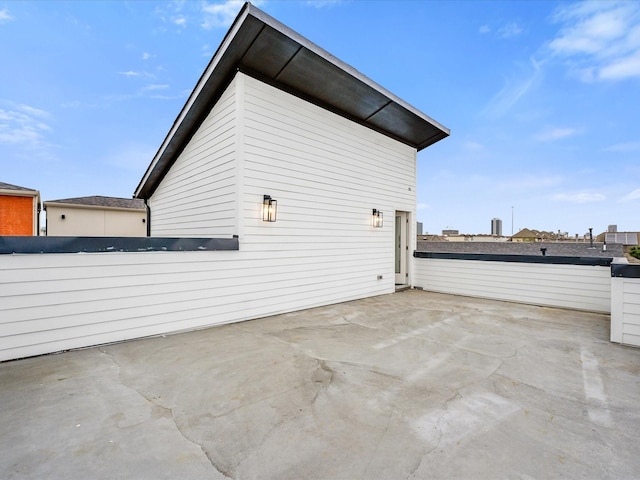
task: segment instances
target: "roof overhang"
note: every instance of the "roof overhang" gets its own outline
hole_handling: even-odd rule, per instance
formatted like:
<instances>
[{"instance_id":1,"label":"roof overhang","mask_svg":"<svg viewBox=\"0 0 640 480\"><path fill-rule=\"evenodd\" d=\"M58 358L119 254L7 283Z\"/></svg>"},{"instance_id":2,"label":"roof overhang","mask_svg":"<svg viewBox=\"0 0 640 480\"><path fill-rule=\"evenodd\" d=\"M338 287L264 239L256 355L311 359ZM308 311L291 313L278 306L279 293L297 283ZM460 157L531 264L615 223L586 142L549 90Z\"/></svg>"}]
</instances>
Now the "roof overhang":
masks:
<instances>
[{"instance_id":1,"label":"roof overhang","mask_svg":"<svg viewBox=\"0 0 640 480\"><path fill-rule=\"evenodd\" d=\"M175 121L136 189L134 197L149 198L236 73L240 70L295 95L420 150L448 136L451 131L349 66L249 3L245 3L241 10Z\"/></svg>"}]
</instances>

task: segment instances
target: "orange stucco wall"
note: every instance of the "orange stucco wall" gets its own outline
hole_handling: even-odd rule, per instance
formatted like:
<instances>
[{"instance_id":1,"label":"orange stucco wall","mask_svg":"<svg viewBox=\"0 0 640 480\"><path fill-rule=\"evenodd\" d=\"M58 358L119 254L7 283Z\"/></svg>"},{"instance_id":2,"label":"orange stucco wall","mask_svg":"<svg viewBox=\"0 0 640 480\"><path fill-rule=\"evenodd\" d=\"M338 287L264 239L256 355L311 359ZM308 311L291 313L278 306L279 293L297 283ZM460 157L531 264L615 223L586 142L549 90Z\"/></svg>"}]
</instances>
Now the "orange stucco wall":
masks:
<instances>
[{"instance_id":1,"label":"orange stucco wall","mask_svg":"<svg viewBox=\"0 0 640 480\"><path fill-rule=\"evenodd\" d=\"M0 235L34 235L34 217L33 197L0 195Z\"/></svg>"}]
</instances>

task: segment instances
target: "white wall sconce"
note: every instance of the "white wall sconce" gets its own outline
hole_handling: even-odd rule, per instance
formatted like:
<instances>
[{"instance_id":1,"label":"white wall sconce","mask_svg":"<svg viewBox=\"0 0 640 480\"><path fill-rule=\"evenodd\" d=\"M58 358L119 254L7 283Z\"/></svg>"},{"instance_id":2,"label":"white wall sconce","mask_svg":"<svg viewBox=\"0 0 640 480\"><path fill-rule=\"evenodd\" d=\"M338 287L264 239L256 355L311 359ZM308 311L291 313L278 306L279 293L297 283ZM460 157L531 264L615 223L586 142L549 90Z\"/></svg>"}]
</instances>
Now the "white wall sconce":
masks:
<instances>
[{"instance_id":1,"label":"white wall sconce","mask_svg":"<svg viewBox=\"0 0 640 480\"><path fill-rule=\"evenodd\" d=\"M277 206L277 200L273 199L268 195L264 195L263 199L262 214L262 220L266 222L276 222Z\"/></svg>"},{"instance_id":2,"label":"white wall sconce","mask_svg":"<svg viewBox=\"0 0 640 480\"><path fill-rule=\"evenodd\" d=\"M375 209L373 209L372 214L372 226L375 228L379 228L383 227L383 212L379 210Z\"/></svg>"}]
</instances>

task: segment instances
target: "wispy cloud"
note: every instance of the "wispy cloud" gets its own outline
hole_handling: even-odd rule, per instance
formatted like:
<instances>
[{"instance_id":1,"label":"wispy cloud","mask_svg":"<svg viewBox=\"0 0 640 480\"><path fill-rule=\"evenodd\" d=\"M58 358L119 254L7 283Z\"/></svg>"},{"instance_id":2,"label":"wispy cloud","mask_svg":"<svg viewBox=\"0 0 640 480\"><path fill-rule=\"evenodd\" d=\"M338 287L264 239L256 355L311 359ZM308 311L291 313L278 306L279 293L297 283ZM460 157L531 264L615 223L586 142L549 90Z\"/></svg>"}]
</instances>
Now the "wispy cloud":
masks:
<instances>
[{"instance_id":1,"label":"wispy cloud","mask_svg":"<svg viewBox=\"0 0 640 480\"><path fill-rule=\"evenodd\" d=\"M491 29L489 25L485 24L478 29L478 33L482 34L486 34L491 32Z\"/></svg>"},{"instance_id":2,"label":"wispy cloud","mask_svg":"<svg viewBox=\"0 0 640 480\"><path fill-rule=\"evenodd\" d=\"M532 89L539 84L543 77L542 63L531 58L528 66L524 68L525 72L518 77L505 80L505 86L493 97L483 112L490 117L501 117L514 107L515 104Z\"/></svg>"},{"instance_id":3,"label":"wispy cloud","mask_svg":"<svg viewBox=\"0 0 640 480\"><path fill-rule=\"evenodd\" d=\"M518 36L524 31L516 22L509 22L497 30L496 34L499 38L506 39Z\"/></svg>"},{"instance_id":4,"label":"wispy cloud","mask_svg":"<svg viewBox=\"0 0 640 480\"><path fill-rule=\"evenodd\" d=\"M146 85L141 89L144 91L152 91L165 90L169 88L169 85L165 84L148 84L150 85Z\"/></svg>"},{"instance_id":5,"label":"wispy cloud","mask_svg":"<svg viewBox=\"0 0 640 480\"><path fill-rule=\"evenodd\" d=\"M538 176L530 175L522 175L515 178L501 180L498 182L492 181L498 189L505 191L537 191L559 186L563 183L563 177L559 176L548 176L542 175Z\"/></svg>"},{"instance_id":6,"label":"wispy cloud","mask_svg":"<svg viewBox=\"0 0 640 480\"><path fill-rule=\"evenodd\" d=\"M3 8L5 9L0 9L0 24L13 20L14 17L10 14L7 8Z\"/></svg>"},{"instance_id":7,"label":"wispy cloud","mask_svg":"<svg viewBox=\"0 0 640 480\"><path fill-rule=\"evenodd\" d=\"M629 201L640 200L640 188L637 188L622 198L622 201Z\"/></svg>"},{"instance_id":8,"label":"wispy cloud","mask_svg":"<svg viewBox=\"0 0 640 480\"><path fill-rule=\"evenodd\" d=\"M630 142L624 142L611 145L603 149L603 151L612 152L630 153L633 152L640 152L640 142L636 141Z\"/></svg>"},{"instance_id":9,"label":"wispy cloud","mask_svg":"<svg viewBox=\"0 0 640 480\"><path fill-rule=\"evenodd\" d=\"M229 27L245 2L242 0L226 0L225 2L219 3L204 3L202 6L202 11L204 15L201 26L206 29L210 29L218 27Z\"/></svg>"},{"instance_id":10,"label":"wispy cloud","mask_svg":"<svg viewBox=\"0 0 640 480\"><path fill-rule=\"evenodd\" d=\"M42 110L26 105L18 105L9 110L0 109L0 143L9 144L17 144L24 143L39 144L44 138L45 132L51 131L51 127L42 120L50 115Z\"/></svg>"},{"instance_id":11,"label":"wispy cloud","mask_svg":"<svg viewBox=\"0 0 640 480\"><path fill-rule=\"evenodd\" d=\"M127 77L132 78L139 77L150 78L152 79L157 77L153 74L145 71L139 71L129 70L127 71L123 71L117 72L118 74Z\"/></svg>"},{"instance_id":12,"label":"wispy cloud","mask_svg":"<svg viewBox=\"0 0 640 480\"><path fill-rule=\"evenodd\" d=\"M547 128L535 135L535 139L542 142L548 142L563 139L580 133L580 130L574 128L560 127L556 127L554 128Z\"/></svg>"},{"instance_id":13,"label":"wispy cloud","mask_svg":"<svg viewBox=\"0 0 640 480\"><path fill-rule=\"evenodd\" d=\"M478 152L484 150L486 146L478 142L469 140L470 141L465 141L463 144L463 148L468 151L474 152Z\"/></svg>"},{"instance_id":14,"label":"wispy cloud","mask_svg":"<svg viewBox=\"0 0 640 480\"><path fill-rule=\"evenodd\" d=\"M611 81L640 77L640 2L603 1L601 2L583 2L561 7L555 11L553 20L561 25L559 34L547 45L553 54L568 61L572 73L584 81Z\"/></svg>"},{"instance_id":15,"label":"wispy cloud","mask_svg":"<svg viewBox=\"0 0 640 480\"><path fill-rule=\"evenodd\" d=\"M327 6L331 6L342 3L342 0L307 0L307 4L311 5L317 8L322 8Z\"/></svg>"},{"instance_id":16,"label":"wispy cloud","mask_svg":"<svg viewBox=\"0 0 640 480\"><path fill-rule=\"evenodd\" d=\"M53 130L48 121L52 118L49 113L41 109L23 104L11 104L5 109L0 108L0 145L10 145L24 150L29 152L28 156L33 157L34 155L42 159L51 159L56 156L51 153L54 146L49 140L48 137Z\"/></svg>"},{"instance_id":17,"label":"wispy cloud","mask_svg":"<svg viewBox=\"0 0 640 480\"><path fill-rule=\"evenodd\" d=\"M153 55L147 52L143 52L142 56L141 54L141 59L145 61L155 57L155 55Z\"/></svg>"},{"instance_id":18,"label":"wispy cloud","mask_svg":"<svg viewBox=\"0 0 640 480\"><path fill-rule=\"evenodd\" d=\"M129 71L118 72L119 75L122 75L128 77L135 77L143 75L139 72L129 70Z\"/></svg>"},{"instance_id":19,"label":"wispy cloud","mask_svg":"<svg viewBox=\"0 0 640 480\"><path fill-rule=\"evenodd\" d=\"M565 193L555 194L553 197L554 200L558 201L574 203L580 204L596 202L600 202L606 200L606 196L602 194L598 193L578 192L580 193Z\"/></svg>"}]
</instances>

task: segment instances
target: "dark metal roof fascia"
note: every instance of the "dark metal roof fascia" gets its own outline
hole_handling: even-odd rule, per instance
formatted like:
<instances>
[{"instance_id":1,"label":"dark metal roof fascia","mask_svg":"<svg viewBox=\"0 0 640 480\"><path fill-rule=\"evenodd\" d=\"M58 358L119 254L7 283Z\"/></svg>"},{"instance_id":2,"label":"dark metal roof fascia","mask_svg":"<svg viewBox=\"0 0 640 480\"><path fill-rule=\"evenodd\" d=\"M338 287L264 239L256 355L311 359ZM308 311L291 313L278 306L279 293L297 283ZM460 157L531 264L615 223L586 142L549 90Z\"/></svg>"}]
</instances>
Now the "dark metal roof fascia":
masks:
<instances>
[{"instance_id":1,"label":"dark metal roof fascia","mask_svg":"<svg viewBox=\"0 0 640 480\"><path fill-rule=\"evenodd\" d=\"M401 99L354 68L339 59L309 40L264 12L250 4L249 5L250 13L264 23L290 38L328 62L333 64L364 84L377 91L413 114L445 132L447 137L450 133L450 130L414 107Z\"/></svg>"},{"instance_id":2,"label":"dark metal roof fascia","mask_svg":"<svg viewBox=\"0 0 640 480\"><path fill-rule=\"evenodd\" d=\"M273 79L269 83L318 105L420 150L450 135L450 130L402 100L355 69L249 3L245 3L212 59L203 73L140 182L133 197L142 198L149 198L152 194L195 132L238 70L243 70L242 60L261 33L264 28L269 27L299 45L298 51L305 49L352 78L359 84L388 99L384 108L365 118L358 118L337 106L330 106L319 98L313 98L309 93L297 92L295 88ZM381 113L383 118L387 107L406 112L405 117L413 116L422 122L430 124L437 131L421 140L403 137L401 133L391 131L373 117Z\"/></svg>"}]
</instances>

